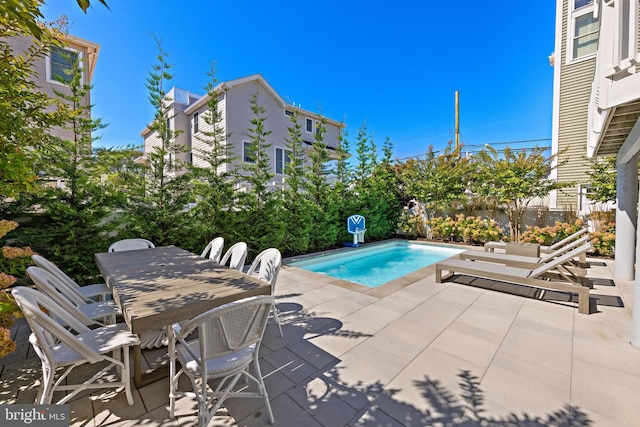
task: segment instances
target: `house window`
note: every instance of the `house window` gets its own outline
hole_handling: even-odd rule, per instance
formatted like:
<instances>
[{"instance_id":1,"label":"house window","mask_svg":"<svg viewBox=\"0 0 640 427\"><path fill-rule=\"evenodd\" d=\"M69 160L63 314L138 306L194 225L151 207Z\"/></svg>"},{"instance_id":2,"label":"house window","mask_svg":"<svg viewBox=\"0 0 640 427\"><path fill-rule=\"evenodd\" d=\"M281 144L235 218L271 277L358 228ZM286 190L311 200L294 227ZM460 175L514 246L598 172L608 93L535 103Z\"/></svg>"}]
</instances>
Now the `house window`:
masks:
<instances>
[{"instance_id":1,"label":"house window","mask_svg":"<svg viewBox=\"0 0 640 427\"><path fill-rule=\"evenodd\" d=\"M256 163L255 154L254 150L251 149L251 142L245 141L243 141L243 161L247 163Z\"/></svg>"},{"instance_id":2,"label":"house window","mask_svg":"<svg viewBox=\"0 0 640 427\"><path fill-rule=\"evenodd\" d=\"M286 109L284 111L285 116L291 117L295 114L294 113L292 110Z\"/></svg>"},{"instance_id":3,"label":"house window","mask_svg":"<svg viewBox=\"0 0 640 427\"><path fill-rule=\"evenodd\" d=\"M594 16L594 0L574 0L572 3L571 19L569 27L568 48L569 55L568 56L569 61L575 60L592 56L597 52L598 43L599 23L598 18Z\"/></svg>"},{"instance_id":4,"label":"house window","mask_svg":"<svg viewBox=\"0 0 640 427\"><path fill-rule=\"evenodd\" d=\"M284 174L286 170L286 166L290 163L291 159L291 151L286 149L276 148L275 169L276 174Z\"/></svg>"},{"instance_id":5,"label":"house window","mask_svg":"<svg viewBox=\"0 0 640 427\"><path fill-rule=\"evenodd\" d=\"M310 133L313 133L314 131L314 123L313 119L309 118L305 118L305 130Z\"/></svg>"},{"instance_id":6,"label":"house window","mask_svg":"<svg viewBox=\"0 0 640 427\"><path fill-rule=\"evenodd\" d=\"M166 119L165 130L165 140L169 140L171 136L171 132L170 119L168 118Z\"/></svg>"},{"instance_id":7,"label":"house window","mask_svg":"<svg viewBox=\"0 0 640 427\"><path fill-rule=\"evenodd\" d=\"M48 66L48 80L51 81L60 82L66 84L70 83L73 78L73 66L79 64L79 52L76 51L55 46L50 47L50 53L47 64Z\"/></svg>"},{"instance_id":8,"label":"house window","mask_svg":"<svg viewBox=\"0 0 640 427\"><path fill-rule=\"evenodd\" d=\"M197 111L193 116L193 133L196 134L199 132L199 114Z\"/></svg>"}]
</instances>

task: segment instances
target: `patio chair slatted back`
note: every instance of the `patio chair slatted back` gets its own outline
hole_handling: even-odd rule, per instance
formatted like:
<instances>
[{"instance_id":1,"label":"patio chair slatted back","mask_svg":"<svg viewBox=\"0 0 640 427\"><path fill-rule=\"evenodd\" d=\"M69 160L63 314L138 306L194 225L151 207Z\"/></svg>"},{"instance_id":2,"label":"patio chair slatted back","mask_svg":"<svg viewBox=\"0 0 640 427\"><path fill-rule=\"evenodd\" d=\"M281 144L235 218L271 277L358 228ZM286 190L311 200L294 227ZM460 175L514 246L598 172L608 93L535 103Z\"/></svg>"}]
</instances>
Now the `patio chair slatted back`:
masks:
<instances>
[{"instance_id":1,"label":"patio chair slatted back","mask_svg":"<svg viewBox=\"0 0 640 427\"><path fill-rule=\"evenodd\" d=\"M264 332L269 313L274 303L273 296L256 296L233 302L210 310L182 324L174 324L170 330L169 352L170 358L170 414L174 419L176 398L184 394L178 390L178 378L184 374L190 378L198 404L199 426L207 426L227 397L264 397L270 421L273 425L274 420L263 378L260 369L258 357L259 348ZM236 383L243 375L258 386L258 392L240 391L232 391ZM220 379L215 390L211 391L207 385L208 380ZM180 362L181 369L176 373L176 361ZM197 330L197 339L191 340L192 334ZM215 401L215 405L209 411L208 406ZM253 364L253 374L249 369Z\"/></svg>"}]
</instances>

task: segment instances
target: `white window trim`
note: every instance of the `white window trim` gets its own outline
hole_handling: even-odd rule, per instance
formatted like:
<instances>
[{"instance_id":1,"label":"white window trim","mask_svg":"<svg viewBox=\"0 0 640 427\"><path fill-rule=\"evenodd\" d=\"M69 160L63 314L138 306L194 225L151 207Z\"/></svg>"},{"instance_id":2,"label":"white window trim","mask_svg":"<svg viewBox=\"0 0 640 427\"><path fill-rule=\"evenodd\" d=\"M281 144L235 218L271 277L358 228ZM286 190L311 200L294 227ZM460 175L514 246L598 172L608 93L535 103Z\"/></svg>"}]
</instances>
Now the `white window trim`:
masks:
<instances>
[{"instance_id":1,"label":"white window trim","mask_svg":"<svg viewBox=\"0 0 640 427\"><path fill-rule=\"evenodd\" d=\"M244 159L247 157L245 156L246 146L247 144L251 144L251 141L246 140L242 140L242 162L245 163L255 164L256 163L255 159L252 163Z\"/></svg>"},{"instance_id":2,"label":"white window trim","mask_svg":"<svg viewBox=\"0 0 640 427\"><path fill-rule=\"evenodd\" d=\"M594 0L594 2L588 5L583 6L577 9L573 9L574 3L575 0L570 0L568 6L569 9L567 14L568 18L566 48L566 63L569 64L577 63L594 58L597 54L597 52L575 58L573 56L575 25L577 18L587 14L595 12L595 3L599 0Z\"/></svg>"},{"instance_id":3,"label":"white window trim","mask_svg":"<svg viewBox=\"0 0 640 427\"><path fill-rule=\"evenodd\" d=\"M282 110L285 117L289 118L295 115L295 111L291 109L286 108ZM287 114L289 112L292 114Z\"/></svg>"},{"instance_id":4,"label":"white window trim","mask_svg":"<svg viewBox=\"0 0 640 427\"><path fill-rule=\"evenodd\" d=\"M311 118L307 117L305 117L305 124L304 126L305 132L312 134L315 132L315 120ZM307 124L310 120L312 124L312 129L310 132L307 128Z\"/></svg>"},{"instance_id":5,"label":"white window trim","mask_svg":"<svg viewBox=\"0 0 640 427\"><path fill-rule=\"evenodd\" d=\"M57 80L52 76L51 63L51 53L49 52L46 56L46 62L45 60L46 70L46 81L49 83L56 84L60 86L68 86L68 84L61 82ZM82 51L69 47L60 47L61 49L69 51L77 54L80 67L82 68L83 60L83 55ZM82 73L80 84L84 85L84 70Z\"/></svg>"},{"instance_id":6,"label":"white window trim","mask_svg":"<svg viewBox=\"0 0 640 427\"><path fill-rule=\"evenodd\" d=\"M273 164L274 168L274 173L277 175L286 175L286 168L287 166L286 159L284 156L288 151L289 155L290 160L291 158L292 150L282 147L274 147L274 160ZM282 172L278 172L277 170L278 150L282 150L282 164L283 170Z\"/></svg>"},{"instance_id":7,"label":"white window trim","mask_svg":"<svg viewBox=\"0 0 640 427\"><path fill-rule=\"evenodd\" d=\"M192 125L193 133L196 134L200 132L199 125L199 112L195 112L193 115L193 117L192 121L193 121Z\"/></svg>"}]
</instances>

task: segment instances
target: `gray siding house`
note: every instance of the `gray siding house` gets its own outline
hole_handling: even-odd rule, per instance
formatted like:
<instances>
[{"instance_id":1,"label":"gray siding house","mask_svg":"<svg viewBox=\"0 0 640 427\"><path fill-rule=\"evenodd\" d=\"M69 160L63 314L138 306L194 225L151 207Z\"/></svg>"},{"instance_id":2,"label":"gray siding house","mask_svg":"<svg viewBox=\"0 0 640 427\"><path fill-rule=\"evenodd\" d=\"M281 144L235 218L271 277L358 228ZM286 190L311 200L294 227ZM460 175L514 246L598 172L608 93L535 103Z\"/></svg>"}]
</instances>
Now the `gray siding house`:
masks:
<instances>
[{"instance_id":1,"label":"gray siding house","mask_svg":"<svg viewBox=\"0 0 640 427\"><path fill-rule=\"evenodd\" d=\"M66 72L72 69L71 59L75 57L83 69L82 82L90 87L100 48L98 44L73 36L66 34L61 36L62 46L58 47L51 46L46 54L36 60L31 77L40 90L52 98L58 97L54 92L71 93L65 82L71 77ZM34 44L34 39L28 36L18 36L9 38L8 43L14 50L15 55L24 54ZM71 139L73 136L71 131L55 128L51 133L63 139ZM83 102L87 106L91 105L91 94L89 89Z\"/></svg>"},{"instance_id":2,"label":"gray siding house","mask_svg":"<svg viewBox=\"0 0 640 427\"><path fill-rule=\"evenodd\" d=\"M251 125L250 120L255 117L250 104L252 97L257 94L257 104L264 108L265 126L266 130L271 132L267 137L267 143L271 144L269 153L274 179L270 186L274 188L281 188L285 182L284 167L288 160L287 148L288 128L292 126L291 117L296 112L298 122L302 130L302 138L306 146L310 148L322 119L326 130L323 141L331 156L335 158L335 152L343 124L339 122L286 103L259 73L246 77L219 83L213 90L219 101L218 106L222 120L221 124L222 134L227 135L226 141L237 159L235 163L227 163L220 167L226 169L236 168L242 173L242 163L251 161L250 156L246 149L249 142L248 130ZM185 150L178 155L183 162L191 163L197 166L206 166L202 160L192 153L207 146L197 137L204 132L211 130L203 118L208 108L209 95L200 96L174 87L167 95L170 120L167 125L171 130L180 132L175 141ZM159 136L147 128L142 132L145 154L159 144Z\"/></svg>"},{"instance_id":3,"label":"gray siding house","mask_svg":"<svg viewBox=\"0 0 640 427\"><path fill-rule=\"evenodd\" d=\"M551 196L550 208L584 211L585 207L589 165L585 159L586 153L588 107L591 91L591 85L595 68L599 29L599 20L597 12L597 1L591 0L558 0L556 4L556 32L555 49L552 59L554 70L554 81L552 143L552 150L554 154L565 151L558 159L567 163L556 169L554 178L563 182L573 182L577 184Z\"/></svg>"}]
</instances>

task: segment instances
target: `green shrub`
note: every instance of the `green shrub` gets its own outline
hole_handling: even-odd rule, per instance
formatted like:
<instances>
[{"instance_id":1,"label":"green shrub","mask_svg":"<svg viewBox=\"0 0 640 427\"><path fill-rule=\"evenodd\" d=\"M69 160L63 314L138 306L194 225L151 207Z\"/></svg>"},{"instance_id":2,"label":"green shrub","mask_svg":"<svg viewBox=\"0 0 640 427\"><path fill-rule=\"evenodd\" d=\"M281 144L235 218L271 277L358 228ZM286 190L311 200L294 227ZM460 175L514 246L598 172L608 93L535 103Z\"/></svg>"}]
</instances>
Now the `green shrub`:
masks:
<instances>
[{"instance_id":1,"label":"green shrub","mask_svg":"<svg viewBox=\"0 0 640 427\"><path fill-rule=\"evenodd\" d=\"M400 231L409 236L415 238L422 237L426 237L425 232L425 223L423 215L419 214L418 215L405 213L406 214L401 215L399 219L398 227Z\"/></svg>"},{"instance_id":2,"label":"green shrub","mask_svg":"<svg viewBox=\"0 0 640 427\"><path fill-rule=\"evenodd\" d=\"M521 236L520 242L535 243L548 246L562 240L578 231L584 227L584 221L581 219L577 219L572 223L562 223L556 220L555 225L545 227L531 226L527 226L527 229Z\"/></svg>"},{"instance_id":3,"label":"green shrub","mask_svg":"<svg viewBox=\"0 0 640 427\"><path fill-rule=\"evenodd\" d=\"M594 254L604 256L613 256L615 247L615 222L605 222L600 224L599 229L590 234L591 242L594 249Z\"/></svg>"},{"instance_id":4,"label":"green shrub","mask_svg":"<svg viewBox=\"0 0 640 427\"><path fill-rule=\"evenodd\" d=\"M455 219L448 217L444 219L440 217L433 218L425 222L430 229L433 238L467 243L468 244L479 244L491 241L497 241L502 239L503 235L503 231L496 221L491 219L484 219L479 216L469 216L467 217L463 214L458 214Z\"/></svg>"}]
</instances>

